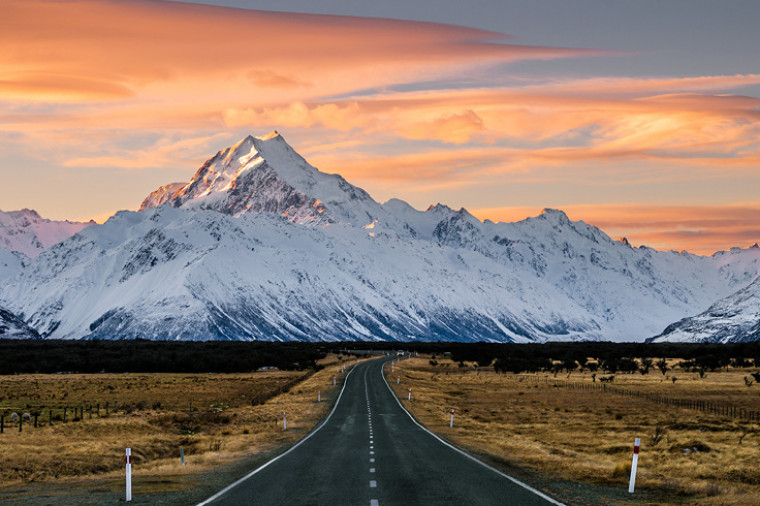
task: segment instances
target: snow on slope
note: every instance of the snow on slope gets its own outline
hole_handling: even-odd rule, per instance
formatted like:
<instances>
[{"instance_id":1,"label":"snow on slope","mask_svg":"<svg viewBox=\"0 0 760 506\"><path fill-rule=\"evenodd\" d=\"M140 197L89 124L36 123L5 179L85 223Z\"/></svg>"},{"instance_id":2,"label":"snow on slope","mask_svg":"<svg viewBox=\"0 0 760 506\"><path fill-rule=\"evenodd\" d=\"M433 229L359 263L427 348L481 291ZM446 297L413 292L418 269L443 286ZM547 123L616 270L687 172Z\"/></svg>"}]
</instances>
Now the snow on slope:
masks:
<instances>
[{"instance_id":1,"label":"snow on slope","mask_svg":"<svg viewBox=\"0 0 760 506\"><path fill-rule=\"evenodd\" d=\"M261 137L248 136L236 144L219 152L204 163L189 183L183 186L179 183L160 188L146 198L140 209L143 210L165 204L192 209L210 209L236 216L249 212L269 212L283 215L290 220L301 223L341 221L363 226L385 217L382 207L363 190L351 185L338 175L322 173L308 163L276 131Z\"/></svg>"},{"instance_id":2,"label":"snow on slope","mask_svg":"<svg viewBox=\"0 0 760 506\"><path fill-rule=\"evenodd\" d=\"M55 221L42 218L36 211L27 209L22 210L6 212L0 211L0 248L10 251L20 252L31 258L35 257L54 244L62 241L96 222L92 221L87 223L64 221Z\"/></svg>"},{"instance_id":3,"label":"snow on slope","mask_svg":"<svg viewBox=\"0 0 760 506\"><path fill-rule=\"evenodd\" d=\"M7 250L0 247L0 282L10 278L20 273L29 260L27 256L22 253Z\"/></svg>"},{"instance_id":4,"label":"snow on slope","mask_svg":"<svg viewBox=\"0 0 760 506\"><path fill-rule=\"evenodd\" d=\"M408 340L419 339L526 341L593 339L642 340L659 332L667 324L708 308L714 301L745 287L760 274L760 249L734 250L709 257L631 247L582 222L571 222L562 211L547 209L541 215L515 223L481 222L461 208L458 212L440 203L422 212L395 198L381 205L339 176L321 173L296 153L276 131L262 138L248 137L215 155L201 167L190 182L164 186L146 198L139 213L121 212L102 226L91 227L40 255L20 276L0 290L0 302L50 338L250 339L311 340L360 339Z\"/></svg>"},{"instance_id":5,"label":"snow on slope","mask_svg":"<svg viewBox=\"0 0 760 506\"><path fill-rule=\"evenodd\" d=\"M38 333L14 314L0 307L0 339L39 339L40 337Z\"/></svg>"},{"instance_id":6,"label":"snow on slope","mask_svg":"<svg viewBox=\"0 0 760 506\"><path fill-rule=\"evenodd\" d=\"M565 295L555 293L540 278L507 270L498 262L471 251L443 248L436 244L383 233L371 237L364 229L337 223L326 227L305 227L265 213L233 217L210 211L192 211L164 206L140 213L120 212L104 225L93 227L46 252L10 286L3 291L3 300L48 338L238 339L321 340L354 339L425 339L522 341L553 338L575 339L599 334L592 317Z\"/></svg>"},{"instance_id":7,"label":"snow on slope","mask_svg":"<svg viewBox=\"0 0 760 506\"><path fill-rule=\"evenodd\" d=\"M635 248L611 239L600 230L581 221L572 223L562 211L546 210L539 216L514 223L485 223L483 229L507 259L533 271L572 298L603 322L600 326L608 328L607 338L614 340L637 340L659 333L663 327L657 323L675 321L697 308L706 308L718 298L723 297L746 285L760 273L760 250L751 248L744 250L736 249L730 254L706 257L685 253L661 252L645 247Z\"/></svg>"},{"instance_id":8,"label":"snow on slope","mask_svg":"<svg viewBox=\"0 0 760 506\"><path fill-rule=\"evenodd\" d=\"M683 319L670 325L659 335L648 340L648 342L716 342L720 343L733 342L755 341L760 340L760 278L757 278L752 284L715 303L706 311L696 316Z\"/></svg>"}]
</instances>

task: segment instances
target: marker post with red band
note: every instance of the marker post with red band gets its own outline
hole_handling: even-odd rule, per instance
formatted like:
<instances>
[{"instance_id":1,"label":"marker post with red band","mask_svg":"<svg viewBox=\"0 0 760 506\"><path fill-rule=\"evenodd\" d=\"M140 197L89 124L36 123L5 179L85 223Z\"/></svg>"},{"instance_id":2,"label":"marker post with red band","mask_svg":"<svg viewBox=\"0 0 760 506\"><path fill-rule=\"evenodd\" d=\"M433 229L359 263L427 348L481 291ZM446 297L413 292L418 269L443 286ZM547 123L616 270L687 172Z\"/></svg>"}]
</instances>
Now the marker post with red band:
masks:
<instances>
[{"instance_id":1,"label":"marker post with red band","mask_svg":"<svg viewBox=\"0 0 760 506\"><path fill-rule=\"evenodd\" d=\"M132 467L131 460L131 448L126 448L126 455L125 459L126 465L126 501L129 502L132 500L131 465Z\"/></svg>"},{"instance_id":2,"label":"marker post with red band","mask_svg":"<svg viewBox=\"0 0 760 506\"><path fill-rule=\"evenodd\" d=\"M451 409L451 415L450 424L450 428L453 428L454 414L455 410L453 409Z\"/></svg>"},{"instance_id":3,"label":"marker post with red band","mask_svg":"<svg viewBox=\"0 0 760 506\"><path fill-rule=\"evenodd\" d=\"M635 438L634 451L632 461L631 473L629 485L629 493L634 493L635 481L637 469L637 465L639 456L640 444L640 438Z\"/></svg>"}]
</instances>

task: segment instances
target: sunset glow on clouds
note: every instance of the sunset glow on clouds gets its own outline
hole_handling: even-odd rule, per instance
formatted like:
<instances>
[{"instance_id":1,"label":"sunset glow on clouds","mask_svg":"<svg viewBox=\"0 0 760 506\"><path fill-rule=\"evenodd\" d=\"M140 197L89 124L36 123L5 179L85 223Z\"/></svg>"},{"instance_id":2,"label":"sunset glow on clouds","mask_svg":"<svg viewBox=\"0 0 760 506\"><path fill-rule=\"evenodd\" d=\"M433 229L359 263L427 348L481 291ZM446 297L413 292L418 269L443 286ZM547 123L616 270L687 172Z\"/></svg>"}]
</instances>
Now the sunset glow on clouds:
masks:
<instances>
[{"instance_id":1,"label":"sunset glow on clouds","mask_svg":"<svg viewBox=\"0 0 760 506\"><path fill-rule=\"evenodd\" d=\"M276 127L313 164L326 172L338 172L379 199L401 197L420 209L438 201L467 208L480 218L515 220L537 214L542 207L558 207L615 235L626 235L634 243L706 253L736 245L747 246L760 238L760 99L751 92L760 88L760 73L690 76L584 75L551 72L554 62L583 64L597 58L626 58L626 53L601 47L581 48L530 45L493 31L413 21L269 12L167 2L0 2L0 170L6 183L0 190L0 209L33 207L48 217L80 219L138 206L144 196L160 184L188 179L205 158L249 133L260 135ZM525 61L541 66L542 72L513 71ZM35 191L19 191L34 177Z\"/></svg>"}]
</instances>

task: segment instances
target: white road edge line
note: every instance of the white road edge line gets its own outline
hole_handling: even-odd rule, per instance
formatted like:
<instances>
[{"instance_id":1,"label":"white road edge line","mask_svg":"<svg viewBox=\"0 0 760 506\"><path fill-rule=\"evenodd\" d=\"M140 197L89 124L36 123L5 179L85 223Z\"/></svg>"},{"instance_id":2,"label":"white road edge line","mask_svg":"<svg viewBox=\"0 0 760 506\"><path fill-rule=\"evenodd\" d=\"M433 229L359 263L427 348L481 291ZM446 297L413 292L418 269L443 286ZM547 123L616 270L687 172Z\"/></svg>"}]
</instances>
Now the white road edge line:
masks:
<instances>
[{"instance_id":1,"label":"white road edge line","mask_svg":"<svg viewBox=\"0 0 760 506\"><path fill-rule=\"evenodd\" d=\"M239 479L207 499L195 506L204 506L224 495L232 489L247 480L267 467L271 464L284 457L293 451L319 431L332 417L338 406L348 382L348 379L355 368L352 368L346 377L342 388L333 408L325 419L313 430L288 450L267 462L245 476Z\"/></svg>"},{"instance_id":2,"label":"white road edge line","mask_svg":"<svg viewBox=\"0 0 760 506\"><path fill-rule=\"evenodd\" d=\"M384 373L384 368L385 362L380 366L380 373L382 378L393 398L401 408L417 426L439 441L441 443L469 459L494 472L544 499L550 503L559 506L567 506L550 497L538 490L515 478L507 474L484 462L444 440L429 430L417 421L402 404L386 380Z\"/></svg>"}]
</instances>

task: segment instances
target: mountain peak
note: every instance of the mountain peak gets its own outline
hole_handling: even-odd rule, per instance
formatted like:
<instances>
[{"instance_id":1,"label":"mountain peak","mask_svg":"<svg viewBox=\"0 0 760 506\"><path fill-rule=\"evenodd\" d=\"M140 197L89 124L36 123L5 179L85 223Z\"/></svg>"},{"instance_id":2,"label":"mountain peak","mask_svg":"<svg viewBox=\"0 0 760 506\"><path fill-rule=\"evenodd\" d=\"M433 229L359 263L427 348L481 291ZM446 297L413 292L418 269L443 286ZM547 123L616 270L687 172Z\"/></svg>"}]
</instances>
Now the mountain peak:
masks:
<instances>
[{"instance_id":1,"label":"mountain peak","mask_svg":"<svg viewBox=\"0 0 760 506\"><path fill-rule=\"evenodd\" d=\"M258 138L263 141L268 141L274 139L276 139L284 141L284 139L279 133L277 130L274 130L270 132L261 137Z\"/></svg>"},{"instance_id":2,"label":"mountain peak","mask_svg":"<svg viewBox=\"0 0 760 506\"><path fill-rule=\"evenodd\" d=\"M570 223L570 219L564 211L558 209L548 208L544 208L540 213L539 217L547 220L553 223L563 225Z\"/></svg>"},{"instance_id":3,"label":"mountain peak","mask_svg":"<svg viewBox=\"0 0 760 506\"><path fill-rule=\"evenodd\" d=\"M306 223L328 221L341 221L364 225L378 219L383 209L365 191L351 185L338 175L323 173L311 165L289 145L276 129L261 137L247 136L233 145L220 151L202 165L190 182L184 185L174 184L164 186L150 194L139 210L170 204L175 207L209 209L236 216L250 212L269 212L281 215L290 221Z\"/></svg>"}]
</instances>

